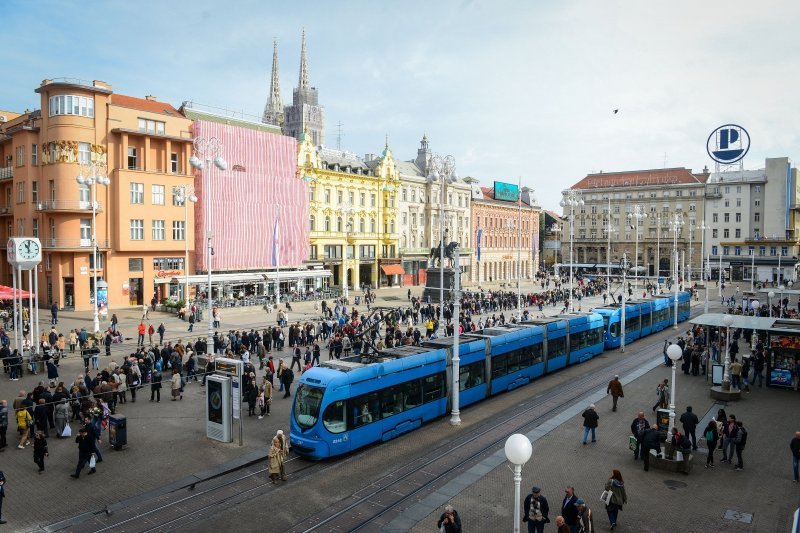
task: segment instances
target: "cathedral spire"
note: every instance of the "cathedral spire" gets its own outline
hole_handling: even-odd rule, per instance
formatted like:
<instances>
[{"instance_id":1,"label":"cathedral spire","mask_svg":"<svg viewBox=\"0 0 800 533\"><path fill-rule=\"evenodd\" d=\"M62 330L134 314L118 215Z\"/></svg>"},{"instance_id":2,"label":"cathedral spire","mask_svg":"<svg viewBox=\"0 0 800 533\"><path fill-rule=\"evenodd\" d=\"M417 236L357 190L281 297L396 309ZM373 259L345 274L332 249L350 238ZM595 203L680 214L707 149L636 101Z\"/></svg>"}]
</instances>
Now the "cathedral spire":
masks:
<instances>
[{"instance_id":1,"label":"cathedral spire","mask_svg":"<svg viewBox=\"0 0 800 533\"><path fill-rule=\"evenodd\" d=\"M277 47L277 40L274 39L273 59L270 89L270 93L264 111L262 122L271 124L280 125L283 120L283 105L280 90L279 73Z\"/></svg>"},{"instance_id":2,"label":"cathedral spire","mask_svg":"<svg viewBox=\"0 0 800 533\"><path fill-rule=\"evenodd\" d=\"M298 88L303 89L308 88L309 84L308 79L307 54L306 45L305 31L303 28L302 33L301 57L299 77Z\"/></svg>"}]
</instances>

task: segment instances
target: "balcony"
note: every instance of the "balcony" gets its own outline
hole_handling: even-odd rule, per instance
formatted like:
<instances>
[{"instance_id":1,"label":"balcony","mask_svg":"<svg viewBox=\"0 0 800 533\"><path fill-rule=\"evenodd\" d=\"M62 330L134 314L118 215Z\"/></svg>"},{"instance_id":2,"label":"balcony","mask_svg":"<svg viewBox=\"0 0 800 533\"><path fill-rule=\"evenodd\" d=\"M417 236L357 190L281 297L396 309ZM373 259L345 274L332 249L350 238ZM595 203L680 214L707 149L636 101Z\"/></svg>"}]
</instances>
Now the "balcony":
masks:
<instances>
[{"instance_id":1,"label":"balcony","mask_svg":"<svg viewBox=\"0 0 800 533\"><path fill-rule=\"evenodd\" d=\"M13 167L8 166L10 167L6 167L0 168L0 181L3 181L13 179Z\"/></svg>"},{"instance_id":2,"label":"balcony","mask_svg":"<svg viewBox=\"0 0 800 533\"><path fill-rule=\"evenodd\" d=\"M705 198L708 199L718 199L722 198L722 193L718 190L706 190L705 194Z\"/></svg>"},{"instance_id":3,"label":"balcony","mask_svg":"<svg viewBox=\"0 0 800 533\"><path fill-rule=\"evenodd\" d=\"M55 211L70 212L92 212L92 202L71 200L51 200L38 202L36 206L36 211L43 212L51 212ZM102 205L98 202L95 203L98 212L102 212Z\"/></svg>"},{"instance_id":4,"label":"balcony","mask_svg":"<svg viewBox=\"0 0 800 533\"><path fill-rule=\"evenodd\" d=\"M11 216L13 215L13 211L11 207L9 206L0 206L0 216Z\"/></svg>"},{"instance_id":5,"label":"balcony","mask_svg":"<svg viewBox=\"0 0 800 533\"><path fill-rule=\"evenodd\" d=\"M42 239L41 242L44 249L69 250L92 250L92 243L91 239ZM110 249L109 241L98 241L98 248L103 249Z\"/></svg>"}]
</instances>

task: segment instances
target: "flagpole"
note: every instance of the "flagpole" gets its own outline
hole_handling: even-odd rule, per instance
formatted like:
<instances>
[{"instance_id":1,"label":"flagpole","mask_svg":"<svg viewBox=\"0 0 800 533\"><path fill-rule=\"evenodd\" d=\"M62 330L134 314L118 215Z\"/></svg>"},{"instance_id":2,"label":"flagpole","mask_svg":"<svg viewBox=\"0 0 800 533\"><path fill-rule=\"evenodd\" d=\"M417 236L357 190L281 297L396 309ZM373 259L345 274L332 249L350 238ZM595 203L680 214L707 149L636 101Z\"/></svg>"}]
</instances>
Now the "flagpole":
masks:
<instances>
[{"instance_id":1,"label":"flagpole","mask_svg":"<svg viewBox=\"0 0 800 533\"><path fill-rule=\"evenodd\" d=\"M280 312L280 267L278 250L279 252L279 233L278 218L276 217L273 235L273 262L276 267L276 313ZM285 315L287 324L288 322L288 307Z\"/></svg>"}]
</instances>

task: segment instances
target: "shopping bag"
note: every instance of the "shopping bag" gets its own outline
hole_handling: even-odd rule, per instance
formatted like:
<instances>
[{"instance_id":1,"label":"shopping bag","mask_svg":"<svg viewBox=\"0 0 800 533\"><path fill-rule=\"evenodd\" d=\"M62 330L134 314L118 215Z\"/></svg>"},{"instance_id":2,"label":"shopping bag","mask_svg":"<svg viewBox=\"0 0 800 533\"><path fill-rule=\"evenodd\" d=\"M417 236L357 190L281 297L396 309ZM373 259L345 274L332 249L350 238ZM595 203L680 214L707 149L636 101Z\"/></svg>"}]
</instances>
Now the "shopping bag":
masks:
<instances>
[{"instance_id":1,"label":"shopping bag","mask_svg":"<svg viewBox=\"0 0 800 533\"><path fill-rule=\"evenodd\" d=\"M604 490L602 494L601 495L600 499L605 505L609 505L612 497L612 492L608 490Z\"/></svg>"},{"instance_id":2,"label":"shopping bag","mask_svg":"<svg viewBox=\"0 0 800 533\"><path fill-rule=\"evenodd\" d=\"M64 428L62 432L61 437L71 437L72 433L71 432L71 428L69 424L67 424Z\"/></svg>"},{"instance_id":3,"label":"shopping bag","mask_svg":"<svg viewBox=\"0 0 800 533\"><path fill-rule=\"evenodd\" d=\"M89 462L89 466L92 470L93 469L96 467L96 455L94 454L92 454Z\"/></svg>"},{"instance_id":4,"label":"shopping bag","mask_svg":"<svg viewBox=\"0 0 800 533\"><path fill-rule=\"evenodd\" d=\"M629 435L629 449L633 451L635 451L637 447L637 441L636 437L631 435L630 437Z\"/></svg>"}]
</instances>

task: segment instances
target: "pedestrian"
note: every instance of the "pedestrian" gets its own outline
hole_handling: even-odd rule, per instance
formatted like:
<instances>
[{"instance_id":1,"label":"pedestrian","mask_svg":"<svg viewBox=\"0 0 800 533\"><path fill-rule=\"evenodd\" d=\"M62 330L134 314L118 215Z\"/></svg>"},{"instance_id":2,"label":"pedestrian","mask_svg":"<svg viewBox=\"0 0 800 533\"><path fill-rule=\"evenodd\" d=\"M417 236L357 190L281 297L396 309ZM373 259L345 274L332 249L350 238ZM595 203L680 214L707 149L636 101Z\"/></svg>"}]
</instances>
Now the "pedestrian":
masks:
<instances>
[{"instance_id":1,"label":"pedestrian","mask_svg":"<svg viewBox=\"0 0 800 533\"><path fill-rule=\"evenodd\" d=\"M28 409L23 406L18 409L16 413L17 426L17 430L20 436L18 447L19 449L23 449L30 444L29 439L28 440L30 430L33 425L33 418Z\"/></svg>"},{"instance_id":2,"label":"pedestrian","mask_svg":"<svg viewBox=\"0 0 800 533\"><path fill-rule=\"evenodd\" d=\"M687 438L690 437L692 442L692 449L697 450L696 428L699 423L697 415L692 412L692 407L687 405L686 412L681 415L680 420L683 426L684 434Z\"/></svg>"},{"instance_id":3,"label":"pedestrian","mask_svg":"<svg viewBox=\"0 0 800 533\"><path fill-rule=\"evenodd\" d=\"M708 455L705 468L712 468L715 466L713 456L719 441L719 436L718 427L716 422L712 417L704 431L704 435L708 449Z\"/></svg>"},{"instance_id":4,"label":"pedestrian","mask_svg":"<svg viewBox=\"0 0 800 533\"><path fill-rule=\"evenodd\" d=\"M47 441L43 432L38 430L34 438L33 455L34 462L39 466L39 475L44 471L44 458L49 456Z\"/></svg>"},{"instance_id":5,"label":"pedestrian","mask_svg":"<svg viewBox=\"0 0 800 533\"><path fill-rule=\"evenodd\" d=\"M148 336L149 345L152 346L153 344L153 336L155 332L155 329L152 323L150 323L147 330Z\"/></svg>"},{"instance_id":6,"label":"pedestrian","mask_svg":"<svg viewBox=\"0 0 800 533\"><path fill-rule=\"evenodd\" d=\"M644 462L644 471L649 471L650 450L656 450L656 455L659 459L661 456L661 447L660 445L661 439L657 424L652 424L649 429L646 430L642 438L642 455Z\"/></svg>"},{"instance_id":7,"label":"pedestrian","mask_svg":"<svg viewBox=\"0 0 800 533\"><path fill-rule=\"evenodd\" d=\"M56 434L56 438L60 439L60 438L64 437L64 433L65 429L68 424L69 412L69 406L66 398L62 398L55 406L54 413Z\"/></svg>"},{"instance_id":8,"label":"pedestrian","mask_svg":"<svg viewBox=\"0 0 800 533\"><path fill-rule=\"evenodd\" d=\"M590 404L590 406L583 412L582 416L584 420L583 425L583 445L587 445L587 439L591 429L592 443L596 443L596 429L598 425L599 416L596 411L596 408L594 404Z\"/></svg>"},{"instance_id":9,"label":"pedestrian","mask_svg":"<svg viewBox=\"0 0 800 533\"><path fill-rule=\"evenodd\" d=\"M792 454L793 474L793 481L796 483L800 481L800 431L796 431L793 438L790 443L790 450Z\"/></svg>"},{"instance_id":10,"label":"pedestrian","mask_svg":"<svg viewBox=\"0 0 800 533\"><path fill-rule=\"evenodd\" d=\"M594 533L593 520L592 512L584 500L579 498L576 502L575 505L578 511L578 524L576 530L585 533Z\"/></svg>"},{"instance_id":11,"label":"pedestrian","mask_svg":"<svg viewBox=\"0 0 800 533\"><path fill-rule=\"evenodd\" d=\"M137 347L143 347L144 345L144 336L146 331L146 327L143 321L138 325L137 329L138 333Z\"/></svg>"},{"instance_id":12,"label":"pedestrian","mask_svg":"<svg viewBox=\"0 0 800 533\"><path fill-rule=\"evenodd\" d=\"M51 324L55 325L58 324L58 313L59 309L58 302L54 302L51 307Z\"/></svg>"},{"instance_id":13,"label":"pedestrian","mask_svg":"<svg viewBox=\"0 0 800 533\"><path fill-rule=\"evenodd\" d=\"M736 471L740 471L743 470L743 464L742 453L745 448L747 440L747 430L743 426L743 421L736 421L737 429L737 434L735 440L735 445L737 460L737 465L735 468Z\"/></svg>"},{"instance_id":14,"label":"pedestrian","mask_svg":"<svg viewBox=\"0 0 800 533\"><path fill-rule=\"evenodd\" d=\"M284 465L284 458L283 441L279 435L275 435L272 439L272 444L269 449L269 476L273 483L277 483L279 478L286 482L286 471Z\"/></svg>"},{"instance_id":15,"label":"pedestrian","mask_svg":"<svg viewBox=\"0 0 800 533\"><path fill-rule=\"evenodd\" d=\"M1 470L0 473L0 525L8 523L2 517L2 506L3 500L5 496L4 486L6 481L4 474Z\"/></svg>"},{"instance_id":16,"label":"pedestrian","mask_svg":"<svg viewBox=\"0 0 800 533\"><path fill-rule=\"evenodd\" d=\"M527 523L528 529L528 533L543 533L545 524L550 522L548 517L549 511L549 505L546 499L541 493L541 489L537 486L533 486L529 495L524 499L524 513L522 521Z\"/></svg>"},{"instance_id":17,"label":"pedestrian","mask_svg":"<svg viewBox=\"0 0 800 533\"><path fill-rule=\"evenodd\" d=\"M733 459L738 429L736 422L736 415L730 415L727 421L723 421L723 430L724 442L722 447L723 459L719 462L724 463L731 463Z\"/></svg>"},{"instance_id":18,"label":"pedestrian","mask_svg":"<svg viewBox=\"0 0 800 533\"><path fill-rule=\"evenodd\" d=\"M78 445L79 454L79 458L75 473L70 475L72 477L76 479L79 478L81 472L87 464L90 468L89 475L96 473L96 460L93 456L95 445L93 437L89 435L85 426L79 429L79 433L75 441Z\"/></svg>"},{"instance_id":19,"label":"pedestrian","mask_svg":"<svg viewBox=\"0 0 800 533\"><path fill-rule=\"evenodd\" d=\"M616 528L618 517L618 513L623 509L623 505L627 503L627 497L623 479L619 470L614 469L611 476L605 485L605 490L611 492L611 497L606 505L606 509L612 530Z\"/></svg>"},{"instance_id":20,"label":"pedestrian","mask_svg":"<svg viewBox=\"0 0 800 533\"><path fill-rule=\"evenodd\" d=\"M281 383L285 391L284 398L287 398L291 396L290 391L291 383L293 382L294 376L293 372L290 368L284 367L283 371L280 376Z\"/></svg>"},{"instance_id":21,"label":"pedestrian","mask_svg":"<svg viewBox=\"0 0 800 533\"><path fill-rule=\"evenodd\" d=\"M437 527L441 533L461 533L462 530L460 517L452 505L446 505L445 509L437 523Z\"/></svg>"},{"instance_id":22,"label":"pedestrian","mask_svg":"<svg viewBox=\"0 0 800 533\"><path fill-rule=\"evenodd\" d=\"M271 382L265 379L262 385L261 396L260 396L263 402L260 406L260 414L259 419L262 419L265 414L270 417L270 408L272 400L272 395L273 387Z\"/></svg>"},{"instance_id":23,"label":"pedestrian","mask_svg":"<svg viewBox=\"0 0 800 533\"><path fill-rule=\"evenodd\" d=\"M670 440L671 448L671 459L677 461L677 452L680 452L683 464L683 468L682 472L685 476L689 474L690 463L691 442L687 436L681 434L675 426L671 430L672 435Z\"/></svg>"},{"instance_id":24,"label":"pedestrian","mask_svg":"<svg viewBox=\"0 0 800 533\"><path fill-rule=\"evenodd\" d=\"M611 394L613 400L613 404L612 411L616 412L617 408L618 397L624 397L623 388L618 375L615 375L613 379L609 383L607 387L607 394Z\"/></svg>"},{"instance_id":25,"label":"pedestrian","mask_svg":"<svg viewBox=\"0 0 800 533\"><path fill-rule=\"evenodd\" d=\"M634 460L638 460L640 455L640 451L642 444L642 439L646 430L649 428L650 424L646 419L643 411L640 411L634 420L631 425L631 433L635 439Z\"/></svg>"},{"instance_id":26,"label":"pedestrian","mask_svg":"<svg viewBox=\"0 0 800 533\"><path fill-rule=\"evenodd\" d=\"M0 400L0 451L3 451L7 446L7 431L9 422L8 421L8 411L7 400Z\"/></svg>"},{"instance_id":27,"label":"pedestrian","mask_svg":"<svg viewBox=\"0 0 800 533\"><path fill-rule=\"evenodd\" d=\"M163 345L163 339L165 332L165 327L162 321L159 326L157 330L159 337L159 345Z\"/></svg>"},{"instance_id":28,"label":"pedestrian","mask_svg":"<svg viewBox=\"0 0 800 533\"><path fill-rule=\"evenodd\" d=\"M565 490L565 496L562 503L561 515L565 524L568 526L570 531L574 533L577 529L578 521L578 510L575 504L578 500L578 499L574 493L574 487L568 485Z\"/></svg>"},{"instance_id":29,"label":"pedestrian","mask_svg":"<svg viewBox=\"0 0 800 533\"><path fill-rule=\"evenodd\" d=\"M160 391L162 387L162 375L158 370L154 369L151 378L151 396L150 400L151 402L155 400L157 403L160 402Z\"/></svg>"},{"instance_id":30,"label":"pedestrian","mask_svg":"<svg viewBox=\"0 0 800 533\"><path fill-rule=\"evenodd\" d=\"M557 527L557 533L571 533L571 528L567 525L563 516L560 515L556 517L555 523Z\"/></svg>"},{"instance_id":31,"label":"pedestrian","mask_svg":"<svg viewBox=\"0 0 800 533\"><path fill-rule=\"evenodd\" d=\"M655 412L657 408L665 409L668 408L670 396L670 393L668 389L668 379L665 378L662 383L658 384L656 391L657 401L655 405L653 406L652 411Z\"/></svg>"},{"instance_id":32,"label":"pedestrian","mask_svg":"<svg viewBox=\"0 0 800 533\"><path fill-rule=\"evenodd\" d=\"M172 373L171 381L171 385L172 401L182 400L182 379L178 368L173 368Z\"/></svg>"}]
</instances>

